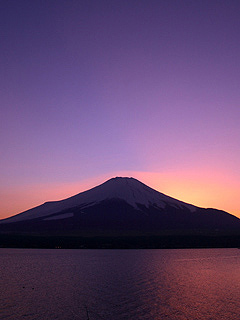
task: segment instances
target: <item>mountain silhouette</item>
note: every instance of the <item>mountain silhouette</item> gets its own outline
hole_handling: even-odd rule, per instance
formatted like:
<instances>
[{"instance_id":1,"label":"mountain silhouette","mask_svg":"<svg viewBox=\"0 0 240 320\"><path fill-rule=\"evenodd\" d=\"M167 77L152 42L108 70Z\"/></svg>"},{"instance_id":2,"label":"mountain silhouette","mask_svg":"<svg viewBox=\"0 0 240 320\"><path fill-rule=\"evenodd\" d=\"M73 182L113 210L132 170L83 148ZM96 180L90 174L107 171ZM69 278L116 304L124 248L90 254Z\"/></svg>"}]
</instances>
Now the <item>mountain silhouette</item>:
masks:
<instances>
[{"instance_id":1,"label":"mountain silhouette","mask_svg":"<svg viewBox=\"0 0 240 320\"><path fill-rule=\"evenodd\" d=\"M226 212L215 209L205 209L172 198L151 188L134 178L118 177L109 180L100 185L71 197L60 201L47 202L41 205L6 219L0 221L0 232L11 233L61 235L82 235L87 236L106 235L157 235L165 231L178 232L195 232L199 233L209 231L209 232L232 231L240 230L240 219Z\"/></svg>"}]
</instances>

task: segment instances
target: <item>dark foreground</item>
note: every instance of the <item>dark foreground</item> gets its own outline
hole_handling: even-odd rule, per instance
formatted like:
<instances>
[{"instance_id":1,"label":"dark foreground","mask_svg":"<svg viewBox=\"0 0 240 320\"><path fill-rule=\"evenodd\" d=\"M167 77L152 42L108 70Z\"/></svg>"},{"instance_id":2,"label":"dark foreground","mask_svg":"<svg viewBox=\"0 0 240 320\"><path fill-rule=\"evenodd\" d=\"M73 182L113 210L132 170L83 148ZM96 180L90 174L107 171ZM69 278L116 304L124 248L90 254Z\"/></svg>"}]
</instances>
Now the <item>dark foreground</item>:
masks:
<instances>
[{"instance_id":1,"label":"dark foreground","mask_svg":"<svg viewBox=\"0 0 240 320\"><path fill-rule=\"evenodd\" d=\"M5 248L70 248L75 249L79 248L94 249L158 249L197 248L240 248L240 234L219 236L213 235L171 235L149 236L97 236L93 237L71 236L57 236L35 235L7 235L2 234L0 237L0 247Z\"/></svg>"}]
</instances>

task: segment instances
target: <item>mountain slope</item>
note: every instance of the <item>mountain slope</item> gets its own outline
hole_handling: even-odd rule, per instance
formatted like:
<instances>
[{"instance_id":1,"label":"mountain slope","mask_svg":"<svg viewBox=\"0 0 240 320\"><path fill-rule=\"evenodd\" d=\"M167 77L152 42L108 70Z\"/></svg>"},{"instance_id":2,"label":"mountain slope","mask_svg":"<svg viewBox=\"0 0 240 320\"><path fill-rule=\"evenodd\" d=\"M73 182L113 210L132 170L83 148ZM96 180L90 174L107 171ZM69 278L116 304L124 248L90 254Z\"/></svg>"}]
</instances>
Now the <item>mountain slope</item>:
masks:
<instances>
[{"instance_id":1,"label":"mountain slope","mask_svg":"<svg viewBox=\"0 0 240 320\"><path fill-rule=\"evenodd\" d=\"M149 187L137 180L132 178L122 178L119 177L111 179L96 187L61 201L48 202L19 214L4 220L0 221L0 232L14 232L56 234L81 234L90 235L102 233L116 233L138 234L143 235L148 233L157 234L165 230L192 230L200 232L202 230L240 230L240 220L237 218L223 211L212 209L205 209L197 207L169 197Z\"/></svg>"},{"instance_id":2,"label":"mountain slope","mask_svg":"<svg viewBox=\"0 0 240 320\"><path fill-rule=\"evenodd\" d=\"M195 211L197 209L193 205L187 204L167 196L153 189L133 178L125 178L117 177L111 179L100 185L89 190L60 201L48 202L44 203L44 204L26 211L4 220L5 223L15 222L49 216L52 214L61 212L66 209L78 206L85 208L95 205L100 202L112 199L120 199L126 202L135 209L139 209L139 204L147 207L154 205L160 208L164 208L168 204L176 207L183 208L183 207L187 208L191 211Z\"/></svg>"}]
</instances>

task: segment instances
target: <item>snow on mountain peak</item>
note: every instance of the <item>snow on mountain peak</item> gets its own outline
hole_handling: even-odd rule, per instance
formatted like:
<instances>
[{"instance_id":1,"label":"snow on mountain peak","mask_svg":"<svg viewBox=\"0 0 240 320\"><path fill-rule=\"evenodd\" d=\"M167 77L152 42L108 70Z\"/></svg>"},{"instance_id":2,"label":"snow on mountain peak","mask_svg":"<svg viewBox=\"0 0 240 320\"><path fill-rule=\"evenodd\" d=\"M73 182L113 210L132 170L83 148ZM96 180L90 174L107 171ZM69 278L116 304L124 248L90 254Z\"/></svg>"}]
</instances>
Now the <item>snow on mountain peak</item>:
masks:
<instances>
[{"instance_id":1,"label":"snow on mountain peak","mask_svg":"<svg viewBox=\"0 0 240 320\"><path fill-rule=\"evenodd\" d=\"M124 200L134 207L134 208L139 209L137 204L141 204L147 207L149 207L151 204L160 208L164 208L167 202L170 205L179 207L187 207L191 212L196 210L195 206L185 203L165 195L149 187L136 179L132 178L122 177L117 177L109 180L105 182L106 186L109 188L108 191L109 198L119 198Z\"/></svg>"}]
</instances>

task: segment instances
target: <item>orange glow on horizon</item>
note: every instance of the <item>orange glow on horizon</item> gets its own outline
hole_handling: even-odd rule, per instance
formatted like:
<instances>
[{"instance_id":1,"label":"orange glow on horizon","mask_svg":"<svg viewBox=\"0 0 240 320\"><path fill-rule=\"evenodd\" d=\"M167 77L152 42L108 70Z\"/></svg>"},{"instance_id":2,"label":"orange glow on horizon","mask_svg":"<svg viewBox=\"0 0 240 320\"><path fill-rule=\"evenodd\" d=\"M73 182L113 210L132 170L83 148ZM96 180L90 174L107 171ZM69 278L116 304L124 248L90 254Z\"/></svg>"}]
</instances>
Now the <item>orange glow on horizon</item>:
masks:
<instances>
[{"instance_id":1,"label":"orange glow on horizon","mask_svg":"<svg viewBox=\"0 0 240 320\"><path fill-rule=\"evenodd\" d=\"M194 172L179 172L157 173L138 173L142 177L141 181L146 183L151 187L167 195L177 199L200 207L209 208L214 208L226 211L240 218L240 201L239 196L240 184L239 182L229 178L225 175L218 175L211 172L207 172L203 171L198 173Z\"/></svg>"}]
</instances>

